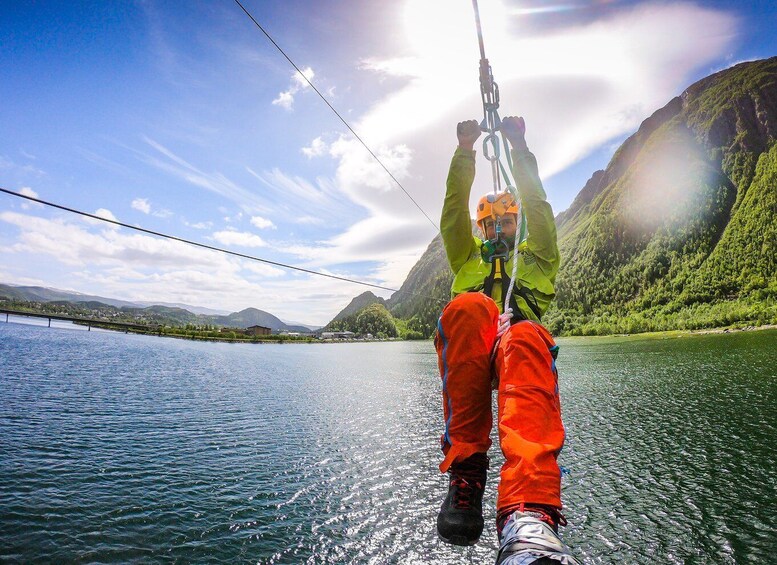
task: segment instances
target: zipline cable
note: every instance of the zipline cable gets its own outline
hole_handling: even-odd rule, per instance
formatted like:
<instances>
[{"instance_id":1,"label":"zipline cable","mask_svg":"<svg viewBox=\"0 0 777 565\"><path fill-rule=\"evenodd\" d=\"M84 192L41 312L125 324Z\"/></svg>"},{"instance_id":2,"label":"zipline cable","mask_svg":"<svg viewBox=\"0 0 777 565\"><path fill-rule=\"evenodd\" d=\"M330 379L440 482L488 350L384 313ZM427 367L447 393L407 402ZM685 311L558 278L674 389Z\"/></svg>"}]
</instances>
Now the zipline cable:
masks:
<instances>
[{"instance_id":1,"label":"zipline cable","mask_svg":"<svg viewBox=\"0 0 777 565\"><path fill-rule=\"evenodd\" d=\"M501 129L502 123L498 111L500 103L499 88L494 79L490 64L485 55L485 50L478 4L478 0L472 0L481 59L479 65L479 78L484 117L480 125L481 130L488 134L483 141L483 151L485 158L489 161L491 166L494 192L495 197L502 191L501 182L502 176L506 185L506 190L516 202L520 204L520 200L515 186L502 163L500 151L500 140L496 133L501 132L506 158L511 171L512 167L509 142ZM513 243L513 267L508 288L505 294L503 312L511 312L510 303L517 275L518 256L520 243L525 239L527 230L526 214L520 205L520 226ZM496 223L495 227L497 242L501 239L501 227L500 218L496 216ZM508 247L506 255L492 260L499 261L509 259L510 251ZM490 141L494 153L489 153L488 147ZM504 262L500 268L504 270Z\"/></svg>"},{"instance_id":2,"label":"zipline cable","mask_svg":"<svg viewBox=\"0 0 777 565\"><path fill-rule=\"evenodd\" d=\"M267 38L286 59L306 82L333 112L383 169L421 212L438 232L441 231L439 227L429 216L398 180L384 164L381 160L362 139L342 116L308 78L263 27L243 5L239 0L234 1L253 22L256 26Z\"/></svg>"},{"instance_id":3,"label":"zipline cable","mask_svg":"<svg viewBox=\"0 0 777 565\"><path fill-rule=\"evenodd\" d=\"M473 0L473 7L475 15L475 20L480 52L481 56L481 59L486 59L485 55L484 42L482 32L481 23L478 5L476 0Z\"/></svg>"},{"instance_id":4,"label":"zipline cable","mask_svg":"<svg viewBox=\"0 0 777 565\"><path fill-rule=\"evenodd\" d=\"M230 255L271 265L301 272L383 290L393 292L400 292L399 290L375 284L303 268L253 256L193 241L121 222L117 220L106 218L23 194L0 187L0 192L26 199L30 201L93 219L109 223L126 228L155 236ZM412 294L418 294L408 291L402 291Z\"/></svg>"}]
</instances>

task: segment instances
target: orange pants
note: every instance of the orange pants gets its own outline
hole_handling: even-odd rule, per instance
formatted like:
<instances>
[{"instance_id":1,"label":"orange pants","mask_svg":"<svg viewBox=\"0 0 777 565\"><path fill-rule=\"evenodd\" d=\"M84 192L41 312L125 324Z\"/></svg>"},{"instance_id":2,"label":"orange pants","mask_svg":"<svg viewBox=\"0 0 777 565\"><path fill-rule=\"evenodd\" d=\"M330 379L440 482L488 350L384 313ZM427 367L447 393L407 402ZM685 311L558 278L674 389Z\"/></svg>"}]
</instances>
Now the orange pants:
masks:
<instances>
[{"instance_id":1,"label":"orange pants","mask_svg":"<svg viewBox=\"0 0 777 565\"><path fill-rule=\"evenodd\" d=\"M491 391L494 372L498 378L498 421L500 446L506 460L501 470L497 506L498 512L526 503L543 504L561 508L560 489L560 472L556 459L563 445L565 434L561 419L556 368L551 350L555 351L555 344L549 332L540 324L532 321L516 322L499 340L493 357L499 311L495 302L484 294L472 292L459 295L446 306L439 320L435 342L442 381L443 405L445 431L441 439L444 455L440 470L445 473L451 465L476 453L485 453L491 445L490 434L492 426Z\"/></svg>"}]
</instances>

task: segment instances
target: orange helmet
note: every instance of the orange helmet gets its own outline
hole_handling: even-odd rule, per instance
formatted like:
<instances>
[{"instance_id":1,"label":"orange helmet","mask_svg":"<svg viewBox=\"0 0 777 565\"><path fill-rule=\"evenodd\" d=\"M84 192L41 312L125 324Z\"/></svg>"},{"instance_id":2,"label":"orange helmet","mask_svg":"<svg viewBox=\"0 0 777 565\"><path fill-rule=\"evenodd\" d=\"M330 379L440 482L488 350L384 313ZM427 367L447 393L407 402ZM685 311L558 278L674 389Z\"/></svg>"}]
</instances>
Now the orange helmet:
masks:
<instances>
[{"instance_id":1,"label":"orange helmet","mask_svg":"<svg viewBox=\"0 0 777 565\"><path fill-rule=\"evenodd\" d=\"M513 197L509 192L504 192L497 194L488 194L481 197L477 204L476 213L476 221L479 225L485 219L490 217L494 219L498 216L502 216L506 214L518 214L519 211L517 203Z\"/></svg>"}]
</instances>

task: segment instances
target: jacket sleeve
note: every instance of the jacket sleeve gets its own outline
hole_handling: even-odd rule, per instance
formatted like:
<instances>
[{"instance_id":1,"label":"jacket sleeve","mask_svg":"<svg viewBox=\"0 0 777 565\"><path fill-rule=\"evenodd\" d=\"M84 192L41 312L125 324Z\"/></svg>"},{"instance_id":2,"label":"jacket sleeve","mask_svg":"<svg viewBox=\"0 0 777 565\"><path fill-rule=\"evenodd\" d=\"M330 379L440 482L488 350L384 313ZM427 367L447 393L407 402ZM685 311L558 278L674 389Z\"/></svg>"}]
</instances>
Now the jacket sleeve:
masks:
<instances>
[{"instance_id":1,"label":"jacket sleeve","mask_svg":"<svg viewBox=\"0 0 777 565\"><path fill-rule=\"evenodd\" d=\"M528 232L527 241L528 251L533 255L545 276L553 282L559 268L560 258L557 241L556 227L551 206L546 200L546 195L539 177L537 164L535 156L527 149L512 149L513 171L522 205L526 215Z\"/></svg>"},{"instance_id":2,"label":"jacket sleeve","mask_svg":"<svg viewBox=\"0 0 777 565\"><path fill-rule=\"evenodd\" d=\"M442 237L449 264L455 275L472 255L474 243L469 207L469 197L475 174L475 152L457 148L452 159L446 185L446 194L443 206L440 224Z\"/></svg>"}]
</instances>

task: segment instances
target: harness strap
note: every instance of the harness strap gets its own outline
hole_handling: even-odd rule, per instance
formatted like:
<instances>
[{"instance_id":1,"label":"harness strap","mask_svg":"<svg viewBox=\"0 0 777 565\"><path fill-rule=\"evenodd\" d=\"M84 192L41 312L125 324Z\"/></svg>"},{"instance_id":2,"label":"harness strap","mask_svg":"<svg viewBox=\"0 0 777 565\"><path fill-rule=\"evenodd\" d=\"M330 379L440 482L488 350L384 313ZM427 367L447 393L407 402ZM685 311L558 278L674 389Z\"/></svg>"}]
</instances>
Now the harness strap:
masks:
<instances>
[{"instance_id":1,"label":"harness strap","mask_svg":"<svg viewBox=\"0 0 777 565\"><path fill-rule=\"evenodd\" d=\"M524 299L524 300L536 317L541 321L542 312L531 290L521 285L516 283L513 288L513 292L509 295L509 305L513 310L513 314L512 323L528 319L518 306L516 295ZM502 297L506 297L509 291L512 281L505 271L503 258L497 258L493 260L490 274L484 280L483 291L487 296L492 297L492 293L496 277L501 279Z\"/></svg>"},{"instance_id":2,"label":"harness strap","mask_svg":"<svg viewBox=\"0 0 777 565\"><path fill-rule=\"evenodd\" d=\"M511 301L514 301L516 294L523 298L526 303L535 315L539 321L541 321L542 313L536 299L529 288L517 284L511 297Z\"/></svg>"},{"instance_id":3,"label":"harness strap","mask_svg":"<svg viewBox=\"0 0 777 565\"><path fill-rule=\"evenodd\" d=\"M501 259L497 259L492 261L491 265L492 265L490 274L484 279L483 293L492 298L492 292L494 283L496 276L498 265L498 263L502 261ZM503 265L499 265L500 267Z\"/></svg>"}]
</instances>

